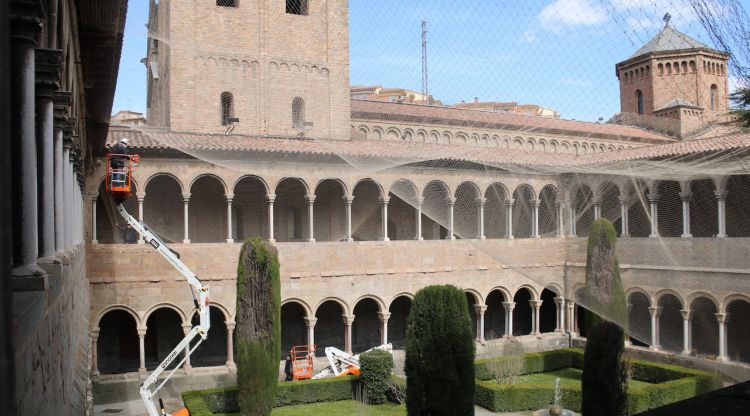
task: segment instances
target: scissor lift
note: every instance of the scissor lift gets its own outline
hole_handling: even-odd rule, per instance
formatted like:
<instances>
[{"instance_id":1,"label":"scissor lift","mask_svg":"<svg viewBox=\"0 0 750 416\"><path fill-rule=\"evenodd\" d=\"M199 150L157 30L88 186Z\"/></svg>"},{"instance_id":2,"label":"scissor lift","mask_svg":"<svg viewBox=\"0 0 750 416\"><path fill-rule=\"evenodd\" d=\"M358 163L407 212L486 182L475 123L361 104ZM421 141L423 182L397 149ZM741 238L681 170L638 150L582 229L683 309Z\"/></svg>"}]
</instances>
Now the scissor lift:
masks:
<instances>
[{"instance_id":1,"label":"scissor lift","mask_svg":"<svg viewBox=\"0 0 750 416\"><path fill-rule=\"evenodd\" d=\"M139 155L115 154L107 154L107 168L105 186L106 192L110 193L117 204L117 210L121 217L141 235L144 241L152 247L180 272L190 286L194 304L199 314L199 322L167 356L140 386L140 393L148 412L148 416L188 416L188 411L184 408L172 414L166 412L161 397L159 397L160 409L157 409L153 399L156 394L169 380L175 372L207 337L210 325L209 288L203 284L199 279L180 259L178 254L172 250L145 224L135 218L127 212L122 203L132 196L131 186L133 169L139 161ZM183 352L189 347L188 353L167 374L162 380L158 379ZM194 339L198 339L197 343L190 348L190 344Z\"/></svg>"}]
</instances>

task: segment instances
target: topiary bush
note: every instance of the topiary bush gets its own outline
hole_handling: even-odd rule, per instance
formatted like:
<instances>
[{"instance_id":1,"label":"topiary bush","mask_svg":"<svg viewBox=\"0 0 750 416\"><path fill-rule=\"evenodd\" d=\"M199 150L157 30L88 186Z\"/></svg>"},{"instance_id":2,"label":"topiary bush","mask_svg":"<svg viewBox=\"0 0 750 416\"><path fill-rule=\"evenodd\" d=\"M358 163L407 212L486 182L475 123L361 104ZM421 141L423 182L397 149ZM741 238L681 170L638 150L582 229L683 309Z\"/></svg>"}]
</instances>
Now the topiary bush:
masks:
<instances>
[{"instance_id":1,"label":"topiary bush","mask_svg":"<svg viewBox=\"0 0 750 416\"><path fill-rule=\"evenodd\" d=\"M614 225L605 218L600 218L593 223L588 239L587 252L584 299L578 301L588 310L586 318L587 329L595 325L602 317L625 327L627 319L627 306L616 253L617 234Z\"/></svg>"},{"instance_id":2,"label":"topiary bush","mask_svg":"<svg viewBox=\"0 0 750 416\"><path fill-rule=\"evenodd\" d=\"M390 352L376 349L368 352L362 353L359 358L360 364L360 379L369 399L370 404L383 404L386 400L392 371L394 366L393 357Z\"/></svg>"},{"instance_id":3,"label":"topiary bush","mask_svg":"<svg viewBox=\"0 0 750 416\"><path fill-rule=\"evenodd\" d=\"M624 332L619 326L608 321L602 321L592 327L588 337L584 355L583 369L581 379L582 396L581 401L581 408L583 416L596 416L600 415L623 416L627 414L627 406L628 366L623 358L624 342Z\"/></svg>"},{"instance_id":4,"label":"topiary bush","mask_svg":"<svg viewBox=\"0 0 750 416\"><path fill-rule=\"evenodd\" d=\"M278 254L275 247L260 239L245 241L241 250L238 265L237 279L236 344L238 396L240 412L243 416L265 416L270 414L275 399L278 377L280 349L280 283Z\"/></svg>"},{"instance_id":5,"label":"topiary bush","mask_svg":"<svg viewBox=\"0 0 750 416\"><path fill-rule=\"evenodd\" d=\"M407 390L406 403L408 415L450 415L457 416L474 414L474 362L475 348L471 323L466 298L463 292L454 286L429 286L419 290L415 296L407 322L407 333L405 370L407 378Z\"/></svg>"}]
</instances>

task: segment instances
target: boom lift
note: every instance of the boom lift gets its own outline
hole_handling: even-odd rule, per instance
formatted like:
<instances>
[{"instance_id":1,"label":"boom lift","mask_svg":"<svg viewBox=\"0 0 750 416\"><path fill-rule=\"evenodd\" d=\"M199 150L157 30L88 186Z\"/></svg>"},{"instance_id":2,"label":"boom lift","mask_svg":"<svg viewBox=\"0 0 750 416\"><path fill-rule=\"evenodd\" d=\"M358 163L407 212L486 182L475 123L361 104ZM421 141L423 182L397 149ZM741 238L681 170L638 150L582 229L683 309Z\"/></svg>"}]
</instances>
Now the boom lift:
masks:
<instances>
[{"instance_id":1,"label":"boom lift","mask_svg":"<svg viewBox=\"0 0 750 416\"><path fill-rule=\"evenodd\" d=\"M349 374L359 375L360 369L359 354L354 355L346 352L334 347L326 347L325 352L329 362L330 366L323 369L319 373L312 377L312 379L320 379L331 375L332 374L337 377ZM392 352L392 344L388 343L369 349L363 352L368 352L377 349Z\"/></svg>"},{"instance_id":2,"label":"boom lift","mask_svg":"<svg viewBox=\"0 0 750 416\"><path fill-rule=\"evenodd\" d=\"M174 266L187 281L190 286L193 302L199 314L199 322L167 356L140 386L140 394L148 411L149 416L187 416L188 412L184 408L172 414L166 413L161 397L159 397L160 411L156 408L153 398L171 377L174 373L206 338L210 325L209 290L200 280L180 259L178 253L170 249L147 225L136 219L126 211L122 203L132 195L131 190L132 172L133 168L139 161L138 155L115 154L107 154L107 172L105 186L105 190L110 193L117 204L117 210L122 218L138 232L146 243L150 245L170 263ZM159 378L186 348L189 348L188 352L170 372L160 382ZM191 348L190 343L197 338L198 342Z\"/></svg>"}]
</instances>

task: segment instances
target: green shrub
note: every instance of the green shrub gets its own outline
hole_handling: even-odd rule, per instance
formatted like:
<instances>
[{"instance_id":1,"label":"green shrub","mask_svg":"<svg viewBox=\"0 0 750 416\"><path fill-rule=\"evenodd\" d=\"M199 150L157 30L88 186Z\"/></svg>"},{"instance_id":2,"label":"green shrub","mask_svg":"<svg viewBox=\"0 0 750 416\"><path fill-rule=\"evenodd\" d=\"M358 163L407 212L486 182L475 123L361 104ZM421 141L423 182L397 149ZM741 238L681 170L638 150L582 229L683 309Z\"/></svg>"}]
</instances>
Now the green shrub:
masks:
<instances>
[{"instance_id":1,"label":"green shrub","mask_svg":"<svg viewBox=\"0 0 750 416\"><path fill-rule=\"evenodd\" d=\"M584 357L583 370L581 378L582 398L582 410L583 416L595 416L599 415L624 416L627 410L628 367L623 358L624 344L624 332L619 326L608 321L601 321L592 327L588 336Z\"/></svg>"},{"instance_id":2,"label":"green shrub","mask_svg":"<svg viewBox=\"0 0 750 416\"><path fill-rule=\"evenodd\" d=\"M585 279L584 299L579 299L578 303L582 304L587 310L585 322L588 330L600 321L603 317L625 328L627 319L627 306L616 253L617 234L613 224L605 218L601 218L593 222L588 240Z\"/></svg>"},{"instance_id":3,"label":"green shrub","mask_svg":"<svg viewBox=\"0 0 750 416\"><path fill-rule=\"evenodd\" d=\"M554 385L544 384L532 384L526 383L511 385L499 384L493 381L477 381L475 395L476 404L494 412L511 412L529 410L535 410L547 408L554 399ZM566 409L579 411L581 403L581 388L564 388L562 392L562 403Z\"/></svg>"},{"instance_id":4,"label":"green shrub","mask_svg":"<svg viewBox=\"0 0 750 416\"><path fill-rule=\"evenodd\" d=\"M466 297L462 291L453 286L445 286L429 286L418 291L414 299L408 319L405 368L407 379L407 395L406 400L408 415L474 415L474 362L475 348L472 329Z\"/></svg>"},{"instance_id":5,"label":"green shrub","mask_svg":"<svg viewBox=\"0 0 750 416\"><path fill-rule=\"evenodd\" d=\"M563 349L554 351L527 353L523 355L524 366L520 374L526 374L548 372L570 367L574 367L571 360L572 355L576 353L580 354L580 350L568 349ZM486 359L480 359L475 362L475 370L476 378L480 380L492 380L494 377L490 369L492 362L508 360L505 356Z\"/></svg>"},{"instance_id":6,"label":"green shrub","mask_svg":"<svg viewBox=\"0 0 750 416\"><path fill-rule=\"evenodd\" d=\"M237 377L239 393L239 405L242 416L264 416L270 414L276 393L280 352L280 286L278 253L275 248L266 242L259 239L254 239L245 242L240 252L237 275L236 348L237 366L238 370Z\"/></svg>"},{"instance_id":7,"label":"green shrub","mask_svg":"<svg viewBox=\"0 0 750 416\"><path fill-rule=\"evenodd\" d=\"M360 379L362 383L370 404L383 404L386 400L389 382L394 365L393 361L393 357L390 352L377 349L361 354L359 358L360 364Z\"/></svg>"}]
</instances>

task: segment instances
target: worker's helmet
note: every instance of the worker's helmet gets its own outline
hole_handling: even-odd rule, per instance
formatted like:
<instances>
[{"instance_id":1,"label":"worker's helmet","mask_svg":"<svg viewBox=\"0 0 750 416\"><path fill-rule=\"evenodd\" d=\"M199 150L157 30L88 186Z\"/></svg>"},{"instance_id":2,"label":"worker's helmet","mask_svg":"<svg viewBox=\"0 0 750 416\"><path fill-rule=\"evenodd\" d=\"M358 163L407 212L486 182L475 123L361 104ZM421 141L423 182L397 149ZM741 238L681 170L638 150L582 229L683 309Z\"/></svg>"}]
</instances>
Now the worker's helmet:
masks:
<instances>
[{"instance_id":1,"label":"worker's helmet","mask_svg":"<svg viewBox=\"0 0 750 416\"><path fill-rule=\"evenodd\" d=\"M120 140L120 144L121 143L125 145L128 145L128 141L129 142L127 138L123 138Z\"/></svg>"}]
</instances>

